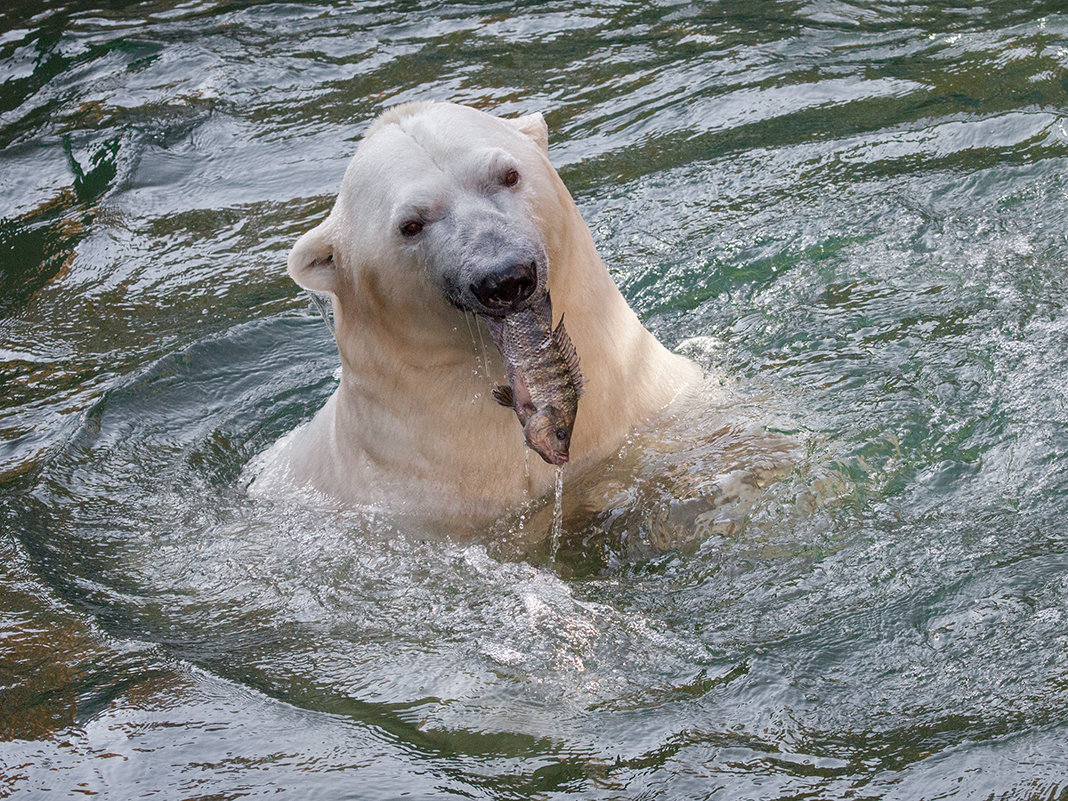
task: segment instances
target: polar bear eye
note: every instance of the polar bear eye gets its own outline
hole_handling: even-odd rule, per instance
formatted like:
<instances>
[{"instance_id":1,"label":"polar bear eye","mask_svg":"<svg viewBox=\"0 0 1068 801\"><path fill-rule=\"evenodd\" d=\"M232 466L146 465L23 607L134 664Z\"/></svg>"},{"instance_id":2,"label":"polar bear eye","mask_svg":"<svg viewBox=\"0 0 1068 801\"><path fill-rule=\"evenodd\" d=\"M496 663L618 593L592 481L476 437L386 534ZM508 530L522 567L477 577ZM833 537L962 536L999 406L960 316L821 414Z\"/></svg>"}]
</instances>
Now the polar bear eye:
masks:
<instances>
[{"instance_id":1,"label":"polar bear eye","mask_svg":"<svg viewBox=\"0 0 1068 801\"><path fill-rule=\"evenodd\" d=\"M501 184L507 187L514 187L519 181L520 176L516 169L508 169L501 177Z\"/></svg>"},{"instance_id":2,"label":"polar bear eye","mask_svg":"<svg viewBox=\"0 0 1068 801\"><path fill-rule=\"evenodd\" d=\"M400 225L400 231L404 237L413 237L420 233L424 229L424 224L421 220L407 220Z\"/></svg>"}]
</instances>

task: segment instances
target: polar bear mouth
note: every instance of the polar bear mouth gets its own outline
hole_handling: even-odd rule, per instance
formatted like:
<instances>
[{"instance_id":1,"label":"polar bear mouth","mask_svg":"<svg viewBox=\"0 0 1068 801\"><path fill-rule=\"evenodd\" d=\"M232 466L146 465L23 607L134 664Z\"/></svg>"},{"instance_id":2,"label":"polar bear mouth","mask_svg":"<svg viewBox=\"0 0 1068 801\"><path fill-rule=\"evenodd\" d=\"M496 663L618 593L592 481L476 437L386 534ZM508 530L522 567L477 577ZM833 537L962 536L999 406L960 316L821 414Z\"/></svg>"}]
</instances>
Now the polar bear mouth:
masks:
<instances>
[{"instance_id":1,"label":"polar bear mouth","mask_svg":"<svg viewBox=\"0 0 1068 801\"><path fill-rule=\"evenodd\" d=\"M539 248L525 248L504 261L488 265L468 262L458 269L447 271L441 277L441 286L446 300L460 311L473 313L488 318L501 319L525 310L545 295L548 288L547 273L548 267L544 252Z\"/></svg>"},{"instance_id":2,"label":"polar bear mouth","mask_svg":"<svg viewBox=\"0 0 1068 801\"><path fill-rule=\"evenodd\" d=\"M476 282L469 283L468 290L485 312L494 317L502 317L521 310L526 307L538 288L538 267L535 259L529 262L510 264L483 276Z\"/></svg>"}]
</instances>

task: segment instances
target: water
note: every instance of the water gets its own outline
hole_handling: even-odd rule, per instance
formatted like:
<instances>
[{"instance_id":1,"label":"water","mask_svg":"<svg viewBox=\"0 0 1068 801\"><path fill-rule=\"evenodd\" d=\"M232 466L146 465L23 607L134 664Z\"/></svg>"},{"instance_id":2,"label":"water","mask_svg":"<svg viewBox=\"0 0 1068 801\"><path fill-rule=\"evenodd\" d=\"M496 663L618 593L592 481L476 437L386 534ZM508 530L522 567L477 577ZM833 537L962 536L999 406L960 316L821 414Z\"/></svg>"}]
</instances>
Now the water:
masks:
<instances>
[{"instance_id":1,"label":"water","mask_svg":"<svg viewBox=\"0 0 1068 801\"><path fill-rule=\"evenodd\" d=\"M560 539L563 532L563 509L564 465L558 465L555 474L552 522L550 532L550 564L555 565L559 548Z\"/></svg>"},{"instance_id":2,"label":"water","mask_svg":"<svg viewBox=\"0 0 1068 801\"><path fill-rule=\"evenodd\" d=\"M1061 2L900 4L883 2L230 4L72 0L39 7L16 1L0 10L0 431L0 797L234 798L243 797L573 799L1060 799L1068 794L1068 427L1068 258L1068 18ZM240 477L253 457L316 410L333 389L337 358L321 318L283 272L287 247L326 213L361 130L386 104L420 98L452 99L506 114L545 111L554 157L625 295L652 331L707 363L719 402L662 420L592 476L568 476L559 548L550 564L551 497L465 541L371 515L322 513L247 498ZM613 490L608 509L587 508L589 491Z\"/></svg>"}]
</instances>

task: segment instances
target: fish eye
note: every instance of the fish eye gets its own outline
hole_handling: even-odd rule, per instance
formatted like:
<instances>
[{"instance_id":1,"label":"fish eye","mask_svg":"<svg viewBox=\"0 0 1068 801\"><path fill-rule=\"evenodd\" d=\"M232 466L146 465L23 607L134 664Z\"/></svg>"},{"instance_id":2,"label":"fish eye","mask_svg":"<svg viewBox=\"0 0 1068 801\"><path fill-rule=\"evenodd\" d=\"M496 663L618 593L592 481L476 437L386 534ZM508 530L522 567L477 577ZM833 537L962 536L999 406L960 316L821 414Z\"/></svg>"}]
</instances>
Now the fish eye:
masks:
<instances>
[{"instance_id":1,"label":"fish eye","mask_svg":"<svg viewBox=\"0 0 1068 801\"><path fill-rule=\"evenodd\" d=\"M399 229L402 235L409 238L416 236L423 230L425 224L421 221L416 219L410 219L402 223L399 227Z\"/></svg>"},{"instance_id":2,"label":"fish eye","mask_svg":"<svg viewBox=\"0 0 1068 801\"><path fill-rule=\"evenodd\" d=\"M506 171L501 177L501 184L507 187L514 187L519 181L519 172L513 168Z\"/></svg>"},{"instance_id":3,"label":"fish eye","mask_svg":"<svg viewBox=\"0 0 1068 801\"><path fill-rule=\"evenodd\" d=\"M564 428L557 428L555 432L556 438L561 441L565 440L567 433Z\"/></svg>"}]
</instances>

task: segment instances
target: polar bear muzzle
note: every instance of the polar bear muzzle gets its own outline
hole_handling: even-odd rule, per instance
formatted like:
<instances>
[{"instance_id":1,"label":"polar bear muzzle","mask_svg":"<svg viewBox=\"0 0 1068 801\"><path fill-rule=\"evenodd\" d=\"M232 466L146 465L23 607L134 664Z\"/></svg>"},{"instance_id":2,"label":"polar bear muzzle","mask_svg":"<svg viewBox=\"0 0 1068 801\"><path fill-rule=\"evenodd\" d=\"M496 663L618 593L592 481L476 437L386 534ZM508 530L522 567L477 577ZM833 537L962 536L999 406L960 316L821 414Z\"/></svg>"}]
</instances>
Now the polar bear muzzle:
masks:
<instances>
[{"instance_id":1,"label":"polar bear muzzle","mask_svg":"<svg viewBox=\"0 0 1068 801\"><path fill-rule=\"evenodd\" d=\"M457 197L441 218L425 226L421 232L418 250L426 275L452 305L484 316L501 317L526 307L532 298L545 292L547 285L547 257L540 233L518 199L505 197L500 193L494 197Z\"/></svg>"}]
</instances>

